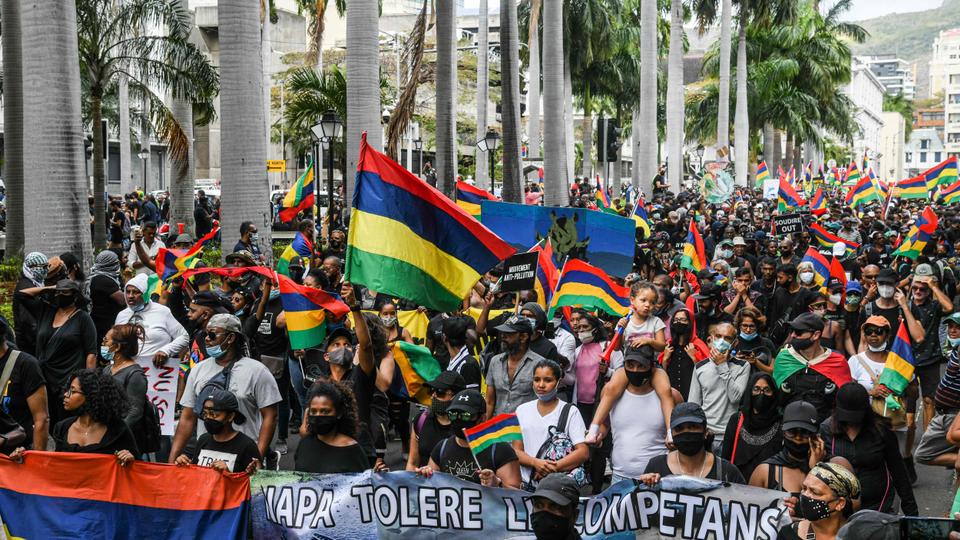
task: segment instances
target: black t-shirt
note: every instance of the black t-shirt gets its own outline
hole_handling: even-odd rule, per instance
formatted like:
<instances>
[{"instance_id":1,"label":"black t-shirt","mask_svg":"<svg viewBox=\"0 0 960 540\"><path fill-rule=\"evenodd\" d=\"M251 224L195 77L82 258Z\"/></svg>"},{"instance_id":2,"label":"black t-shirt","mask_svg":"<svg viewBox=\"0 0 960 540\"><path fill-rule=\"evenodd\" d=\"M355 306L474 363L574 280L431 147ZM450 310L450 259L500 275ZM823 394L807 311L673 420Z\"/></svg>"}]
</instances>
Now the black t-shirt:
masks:
<instances>
[{"instance_id":1,"label":"black t-shirt","mask_svg":"<svg viewBox=\"0 0 960 540\"><path fill-rule=\"evenodd\" d=\"M122 242L123 236L123 232L122 227L126 217L119 211L113 211L110 217L111 224L110 225L110 238L111 242L116 243ZM116 225L117 221L121 225Z\"/></svg>"},{"instance_id":2,"label":"black t-shirt","mask_svg":"<svg viewBox=\"0 0 960 540\"><path fill-rule=\"evenodd\" d=\"M842 308L838 311L841 313L841 319L843 322L844 328L849 331L854 350L858 349L860 341L860 328L865 320L865 317L862 310L849 311Z\"/></svg>"},{"instance_id":3,"label":"black t-shirt","mask_svg":"<svg viewBox=\"0 0 960 540\"><path fill-rule=\"evenodd\" d=\"M93 320L97 333L97 343L102 342L103 338L115 322L117 314L124 309L124 305L116 303L111 296L120 289L119 282L103 275L99 275L92 278L90 284L90 297L91 302L90 315Z\"/></svg>"},{"instance_id":4,"label":"black t-shirt","mask_svg":"<svg viewBox=\"0 0 960 540\"><path fill-rule=\"evenodd\" d=\"M279 296L268 301L267 306L264 314L264 318L260 321L254 337L257 347L262 355L281 357L285 356L287 349L287 335L285 330L277 327L276 322L277 317L283 310L282 302Z\"/></svg>"},{"instance_id":5,"label":"black t-shirt","mask_svg":"<svg viewBox=\"0 0 960 540\"><path fill-rule=\"evenodd\" d=\"M120 450L128 450L135 456L140 454L133 434L124 422L120 420L108 426L106 432L100 442L81 447L77 444L69 443L67 439L70 427L79 418L75 416L65 419L57 423L53 428L50 433L55 443L55 451L60 452L107 454L113 454Z\"/></svg>"},{"instance_id":6,"label":"black t-shirt","mask_svg":"<svg viewBox=\"0 0 960 540\"><path fill-rule=\"evenodd\" d=\"M726 460L718 456L714 456L714 462L706 478L714 480L720 480L727 482L741 484L747 484L738 468ZM676 474L668 467L668 459L670 454L661 454L650 459L643 474L652 473L658 473L662 477Z\"/></svg>"},{"instance_id":7,"label":"black t-shirt","mask_svg":"<svg viewBox=\"0 0 960 540\"><path fill-rule=\"evenodd\" d=\"M925 304L921 305L915 304L911 299L909 308L914 317L924 330L925 337L924 341L913 346L915 362L917 366L923 366L935 364L944 361L940 346L939 327L943 312L942 305L933 298L929 298Z\"/></svg>"},{"instance_id":8,"label":"black t-shirt","mask_svg":"<svg viewBox=\"0 0 960 540\"><path fill-rule=\"evenodd\" d=\"M439 314L430 319L427 330L427 335L434 346L435 351L434 355L441 367L445 369L451 359L446 349L442 344L442 336L443 320L448 317L444 314ZM460 316L466 322L468 331L476 329L476 322L471 316ZM489 322L486 328L493 328Z\"/></svg>"},{"instance_id":9,"label":"black t-shirt","mask_svg":"<svg viewBox=\"0 0 960 540\"><path fill-rule=\"evenodd\" d=\"M225 442L217 442L210 433L206 433L200 436L197 441L195 454L192 460L193 464L210 467L213 461L221 460L226 461L232 472L243 472L253 459L260 460L261 456L257 444L249 436L236 431L234 437Z\"/></svg>"},{"instance_id":10,"label":"black t-shirt","mask_svg":"<svg viewBox=\"0 0 960 540\"><path fill-rule=\"evenodd\" d=\"M423 466L427 465L433 450L441 441L451 436L451 429L449 424L443 425L438 422L436 417L428 412L424 411L422 419L419 414L413 421L414 431L417 437L417 442L420 460L417 466ZM422 421L422 428L420 424Z\"/></svg>"},{"instance_id":11,"label":"black t-shirt","mask_svg":"<svg viewBox=\"0 0 960 540\"><path fill-rule=\"evenodd\" d=\"M369 461L359 444L342 447L333 446L321 441L315 435L301 439L294 455L294 469L301 472L320 473L353 473L362 472L370 468Z\"/></svg>"},{"instance_id":12,"label":"black t-shirt","mask_svg":"<svg viewBox=\"0 0 960 540\"><path fill-rule=\"evenodd\" d=\"M32 444L33 430L33 417L26 399L44 386L45 382L37 359L26 353L20 352L12 371L9 381L5 388L0 388L0 409L7 414L25 430L26 436L24 447L28 447ZM0 374L13 351L8 348L7 353L0 358Z\"/></svg>"},{"instance_id":13,"label":"black t-shirt","mask_svg":"<svg viewBox=\"0 0 960 540\"><path fill-rule=\"evenodd\" d=\"M463 480L479 484L479 471L469 448L458 445L453 435L437 443L429 457L438 465L440 471L453 475ZM489 469L495 472L501 467L518 459L512 446L505 443L496 443L476 455L476 460L485 469Z\"/></svg>"},{"instance_id":14,"label":"black t-shirt","mask_svg":"<svg viewBox=\"0 0 960 540\"><path fill-rule=\"evenodd\" d=\"M96 329L90 315L79 309L58 328L53 328L52 324L56 310L48 309L41 318L38 326L37 345L37 357L41 364L49 388L55 389L58 395L65 387L69 375L75 370L85 367L86 357L89 353L96 355L99 351ZM55 399L52 391L48 399Z\"/></svg>"}]
</instances>

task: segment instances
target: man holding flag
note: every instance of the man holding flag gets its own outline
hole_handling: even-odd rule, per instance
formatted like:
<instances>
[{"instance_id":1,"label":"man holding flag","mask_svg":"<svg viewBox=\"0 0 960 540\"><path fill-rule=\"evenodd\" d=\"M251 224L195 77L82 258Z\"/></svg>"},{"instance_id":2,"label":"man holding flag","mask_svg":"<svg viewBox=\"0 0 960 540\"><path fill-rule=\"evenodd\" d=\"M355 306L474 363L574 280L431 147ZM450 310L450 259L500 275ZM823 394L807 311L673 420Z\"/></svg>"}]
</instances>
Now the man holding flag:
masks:
<instances>
[{"instance_id":1,"label":"man holding flag","mask_svg":"<svg viewBox=\"0 0 960 540\"><path fill-rule=\"evenodd\" d=\"M914 344L913 349L917 377L923 402L924 430L928 426L935 413L934 397L940 378L940 365L943 359L940 343L939 330L942 317L954 311L950 298L941 290L938 278L930 264L923 263L916 266L911 284L909 309L916 323L908 328Z\"/></svg>"}]
</instances>

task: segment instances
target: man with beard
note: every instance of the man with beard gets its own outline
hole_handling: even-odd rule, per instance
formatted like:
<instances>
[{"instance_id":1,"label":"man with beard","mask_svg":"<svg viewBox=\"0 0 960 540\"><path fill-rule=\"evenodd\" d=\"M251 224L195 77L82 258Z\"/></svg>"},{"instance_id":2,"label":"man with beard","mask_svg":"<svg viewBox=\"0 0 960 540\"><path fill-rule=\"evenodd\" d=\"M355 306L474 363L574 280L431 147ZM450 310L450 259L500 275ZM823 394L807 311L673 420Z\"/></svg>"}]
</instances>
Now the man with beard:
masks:
<instances>
[{"instance_id":1,"label":"man with beard","mask_svg":"<svg viewBox=\"0 0 960 540\"><path fill-rule=\"evenodd\" d=\"M778 346L783 343L787 336L788 331L786 323L804 310L816 296L816 292L801 286L797 278L798 271L796 266L789 264L780 267L777 271L777 288L768 306L767 318L769 322L769 338Z\"/></svg>"},{"instance_id":2,"label":"man with beard","mask_svg":"<svg viewBox=\"0 0 960 540\"><path fill-rule=\"evenodd\" d=\"M504 323L496 327L504 352L491 358L488 368L486 402L486 410L489 418L500 414L514 412L520 404L537 399L533 387L533 378L534 366L544 358L528 348L534 329L529 319L521 315L513 315Z\"/></svg>"}]
</instances>

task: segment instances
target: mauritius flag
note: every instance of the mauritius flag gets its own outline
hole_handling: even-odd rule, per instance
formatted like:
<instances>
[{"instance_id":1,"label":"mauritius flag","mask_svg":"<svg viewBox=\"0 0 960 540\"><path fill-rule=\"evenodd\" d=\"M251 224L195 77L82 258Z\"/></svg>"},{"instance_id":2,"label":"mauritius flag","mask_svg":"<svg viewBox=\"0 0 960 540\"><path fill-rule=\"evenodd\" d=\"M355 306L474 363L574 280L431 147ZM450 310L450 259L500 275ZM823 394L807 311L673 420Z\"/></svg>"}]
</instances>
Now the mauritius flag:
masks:
<instances>
[{"instance_id":1,"label":"mauritius flag","mask_svg":"<svg viewBox=\"0 0 960 540\"><path fill-rule=\"evenodd\" d=\"M824 214L827 210L827 205L825 196L823 192L823 188L819 187L814 195L809 202L809 206L813 214L817 216Z\"/></svg>"},{"instance_id":2,"label":"mauritius flag","mask_svg":"<svg viewBox=\"0 0 960 540\"><path fill-rule=\"evenodd\" d=\"M763 185L766 180L770 178L770 174L769 170L765 161L761 161L758 166L756 175L755 180L755 184L757 189L762 189Z\"/></svg>"},{"instance_id":3,"label":"mauritius flag","mask_svg":"<svg viewBox=\"0 0 960 540\"><path fill-rule=\"evenodd\" d=\"M215 227L211 232L201 238L192 246L186 251L163 248L159 248L155 261L156 274L160 277L160 281L166 283L175 278L180 276L184 271L195 267L198 262L200 262L201 252L206 243L213 239L220 230Z\"/></svg>"},{"instance_id":4,"label":"mauritius flag","mask_svg":"<svg viewBox=\"0 0 960 540\"><path fill-rule=\"evenodd\" d=\"M315 199L314 190L315 184L314 164L312 160L305 170L284 197L282 204L282 209L279 214L280 220L285 223L293 220L300 212L313 207Z\"/></svg>"},{"instance_id":5,"label":"mauritius flag","mask_svg":"<svg viewBox=\"0 0 960 540\"><path fill-rule=\"evenodd\" d=\"M595 195L598 206L602 209L606 209L611 207L611 202L606 192L602 186L598 185L596 189L596 193Z\"/></svg>"},{"instance_id":6,"label":"mauritius flag","mask_svg":"<svg viewBox=\"0 0 960 540\"><path fill-rule=\"evenodd\" d=\"M904 199L924 199L928 198L929 194L928 188L926 180L922 175L916 177L898 181L896 185L897 189L896 193L897 197Z\"/></svg>"},{"instance_id":7,"label":"mauritius flag","mask_svg":"<svg viewBox=\"0 0 960 540\"><path fill-rule=\"evenodd\" d=\"M801 370L809 368L829 379L838 387L852 381L849 366L844 355L826 348L820 356L807 360L791 346L787 345L781 349L774 362L773 377L778 387L782 387L783 383L792 375Z\"/></svg>"},{"instance_id":8,"label":"mauritius flag","mask_svg":"<svg viewBox=\"0 0 960 540\"><path fill-rule=\"evenodd\" d=\"M583 307L589 309L598 309L615 316L626 316L630 310L630 289L619 285L612 281L602 270L577 259L570 259L564 266L550 305L548 317L552 317L556 309L564 306Z\"/></svg>"},{"instance_id":9,"label":"mauritius flag","mask_svg":"<svg viewBox=\"0 0 960 540\"><path fill-rule=\"evenodd\" d=\"M948 186L939 188L939 193L936 200L942 204L952 204L960 202L960 180Z\"/></svg>"},{"instance_id":10,"label":"mauritius flag","mask_svg":"<svg viewBox=\"0 0 960 540\"><path fill-rule=\"evenodd\" d=\"M122 468L115 455L27 451L22 464L0 456L0 538L23 539L80 538L118 538L157 539L165 538L236 539L248 538L247 524L250 517L250 479L246 474L221 473L208 467L179 467L139 461Z\"/></svg>"},{"instance_id":11,"label":"mauritius flag","mask_svg":"<svg viewBox=\"0 0 960 540\"><path fill-rule=\"evenodd\" d=\"M441 193L368 145L364 133L361 142L349 230L344 279L352 283L363 285L384 295L405 298L428 308L443 311L456 310L483 274L517 251Z\"/></svg>"},{"instance_id":12,"label":"mauritius flag","mask_svg":"<svg viewBox=\"0 0 960 540\"><path fill-rule=\"evenodd\" d=\"M496 201L500 200L492 194L486 191L471 185L465 182L459 181L456 184L456 203L469 214L479 219L481 212L481 201L486 200Z\"/></svg>"},{"instance_id":13,"label":"mauritius flag","mask_svg":"<svg viewBox=\"0 0 960 540\"><path fill-rule=\"evenodd\" d=\"M869 177L863 177L856 185L849 189L846 198L846 202L850 207L855 209L860 206L875 201L882 201L881 197L873 183Z\"/></svg>"},{"instance_id":14,"label":"mauritius flag","mask_svg":"<svg viewBox=\"0 0 960 540\"><path fill-rule=\"evenodd\" d=\"M938 220L937 216L930 207L926 207L908 233L907 237L892 255L895 256L904 256L916 260L923 251L938 225Z\"/></svg>"},{"instance_id":15,"label":"mauritius flag","mask_svg":"<svg viewBox=\"0 0 960 540\"><path fill-rule=\"evenodd\" d=\"M696 227L694 220L691 220L689 229L683 249L680 267L694 272L698 272L704 269L708 263L705 254L705 249L703 241Z\"/></svg>"},{"instance_id":16,"label":"mauritius flag","mask_svg":"<svg viewBox=\"0 0 960 540\"><path fill-rule=\"evenodd\" d=\"M822 288L830 277L830 264L825 257L812 247L809 247L801 261L801 263L808 262L812 264L815 272L815 283Z\"/></svg>"},{"instance_id":17,"label":"mauritius flag","mask_svg":"<svg viewBox=\"0 0 960 540\"><path fill-rule=\"evenodd\" d=\"M326 311L330 312L337 318L345 316L350 310L347 305L321 290L299 285L286 276L278 274L280 295L286 318L287 331L291 346L293 350L305 349L321 345L326 337Z\"/></svg>"},{"instance_id":18,"label":"mauritius flag","mask_svg":"<svg viewBox=\"0 0 960 540\"><path fill-rule=\"evenodd\" d=\"M546 239L541 243L536 244L530 251L538 251L538 264L534 289L537 294L537 302L546 310L551 304L552 298L559 280L559 273L553 259L553 251L549 239Z\"/></svg>"},{"instance_id":19,"label":"mauritius flag","mask_svg":"<svg viewBox=\"0 0 960 540\"><path fill-rule=\"evenodd\" d=\"M831 250L836 242L843 242L846 247L846 256L852 255L856 250L860 248L860 244L844 239L829 232L820 225L816 223L812 223L809 228L810 232L820 245Z\"/></svg>"},{"instance_id":20,"label":"mauritius flag","mask_svg":"<svg viewBox=\"0 0 960 540\"><path fill-rule=\"evenodd\" d=\"M857 163L853 162L847 170L845 178L842 185L848 187L857 185L862 179Z\"/></svg>"},{"instance_id":21,"label":"mauritius flag","mask_svg":"<svg viewBox=\"0 0 960 540\"><path fill-rule=\"evenodd\" d=\"M799 208L805 205L806 203L791 184L783 176L780 180L778 194L778 212L782 213L787 211L791 208Z\"/></svg>"},{"instance_id":22,"label":"mauritius flag","mask_svg":"<svg viewBox=\"0 0 960 540\"><path fill-rule=\"evenodd\" d=\"M646 211L643 199L641 197L634 206L631 217L635 222L637 229L641 229L644 234L643 238L651 238L651 227L648 215Z\"/></svg>"},{"instance_id":23,"label":"mauritius flag","mask_svg":"<svg viewBox=\"0 0 960 540\"><path fill-rule=\"evenodd\" d=\"M906 387L913 378L915 366L915 361L912 350L910 337L905 323L901 322L900 326L887 356L884 366L878 381L897 395L902 395Z\"/></svg>"},{"instance_id":24,"label":"mauritius flag","mask_svg":"<svg viewBox=\"0 0 960 540\"><path fill-rule=\"evenodd\" d=\"M952 156L921 174L925 179L928 189L931 190L938 185L951 184L958 181L958 162L956 156Z\"/></svg>"},{"instance_id":25,"label":"mauritius flag","mask_svg":"<svg viewBox=\"0 0 960 540\"><path fill-rule=\"evenodd\" d=\"M312 242L305 236L301 232L297 232L294 239L291 244L286 247L278 259L276 268L278 273L285 276L289 276L289 266L290 262L294 257L299 256L303 258L307 258L311 255L313 248Z\"/></svg>"},{"instance_id":26,"label":"mauritius flag","mask_svg":"<svg viewBox=\"0 0 960 540\"><path fill-rule=\"evenodd\" d=\"M430 390L424 384L438 376L442 370L438 362L433 356L428 348L403 341L397 341L392 346L393 358L398 369L394 371L394 378L390 386L391 393L403 399L413 399L423 405L429 405L431 401Z\"/></svg>"},{"instance_id":27,"label":"mauritius flag","mask_svg":"<svg viewBox=\"0 0 960 540\"><path fill-rule=\"evenodd\" d=\"M506 443L523 439L518 417L513 413L504 413L496 416L485 422L479 424L472 428L465 429L464 433L471 451L476 455L493 445L497 443Z\"/></svg>"}]
</instances>

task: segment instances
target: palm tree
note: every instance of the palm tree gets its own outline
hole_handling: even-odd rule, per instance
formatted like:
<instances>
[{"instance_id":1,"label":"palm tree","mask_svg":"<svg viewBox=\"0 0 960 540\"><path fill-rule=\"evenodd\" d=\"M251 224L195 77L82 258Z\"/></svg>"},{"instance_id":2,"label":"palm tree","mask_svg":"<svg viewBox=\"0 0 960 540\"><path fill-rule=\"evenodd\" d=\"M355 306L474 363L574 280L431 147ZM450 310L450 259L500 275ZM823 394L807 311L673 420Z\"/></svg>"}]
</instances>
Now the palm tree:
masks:
<instances>
[{"instance_id":1,"label":"palm tree","mask_svg":"<svg viewBox=\"0 0 960 540\"><path fill-rule=\"evenodd\" d=\"M8 257L17 257L23 253L24 243L24 169L23 152L24 148L23 129L23 80L21 50L21 0L3 0L0 4L0 18L2 25L4 144L3 176L6 190L6 253Z\"/></svg>"},{"instance_id":2,"label":"palm tree","mask_svg":"<svg viewBox=\"0 0 960 540\"><path fill-rule=\"evenodd\" d=\"M238 241L240 225L243 221L252 220L261 231L261 241L266 247L271 245L271 219L269 202L269 188L266 169L265 121L263 103L263 71L261 49L260 4L244 0L218 0L218 12L221 58L222 88L220 93L221 111L221 133L223 153L222 159L221 234L223 246L232 246Z\"/></svg>"},{"instance_id":3,"label":"palm tree","mask_svg":"<svg viewBox=\"0 0 960 540\"><path fill-rule=\"evenodd\" d=\"M656 0L640 0L640 85L639 89L640 101L639 111L635 119L637 123L632 133L639 139L638 155L634 156L638 177L633 188L642 190L646 193L652 193L652 181L657 169L657 157L658 139L651 134L657 133L657 71L658 63L657 32L658 12Z\"/></svg>"},{"instance_id":4,"label":"palm tree","mask_svg":"<svg viewBox=\"0 0 960 540\"><path fill-rule=\"evenodd\" d=\"M195 150L193 143L186 146L186 152L176 156L172 156L170 161L171 177L169 192L171 197L169 221L174 224L183 223L186 230L193 230L195 226L193 214L194 208ZM180 127L187 141L193 141L194 125L195 124L193 106L191 100L173 97L170 106L172 118ZM187 12L187 0L176 0L181 10ZM145 143L149 144L148 138Z\"/></svg>"},{"instance_id":5,"label":"palm tree","mask_svg":"<svg viewBox=\"0 0 960 540\"><path fill-rule=\"evenodd\" d=\"M502 199L508 202L521 202L520 127L519 49L517 15L517 8L515 0L500 0L501 79L501 91L503 170L503 180Z\"/></svg>"},{"instance_id":6,"label":"palm tree","mask_svg":"<svg viewBox=\"0 0 960 540\"><path fill-rule=\"evenodd\" d=\"M749 125L747 91L747 77L748 69L741 69L740 66L747 66L746 33L746 24L742 12L739 25L737 56L736 99L734 138L736 142L734 159L735 169L735 184L745 186L747 182Z\"/></svg>"},{"instance_id":7,"label":"palm tree","mask_svg":"<svg viewBox=\"0 0 960 540\"><path fill-rule=\"evenodd\" d=\"M381 119L381 104L379 86L379 9L377 0L351 0L347 6L346 34L347 48L347 115L348 123L344 131L347 148L347 171L356 171L358 162L361 134L367 131L367 142L373 149L382 149ZM347 208L351 204L354 182L344 177L346 204Z\"/></svg>"},{"instance_id":8,"label":"palm tree","mask_svg":"<svg viewBox=\"0 0 960 540\"><path fill-rule=\"evenodd\" d=\"M437 2L437 23L436 28L437 38L436 87L436 167L438 175L438 188L449 197L453 196L457 173L456 99L457 101L456 7L455 2L442 2Z\"/></svg>"},{"instance_id":9,"label":"palm tree","mask_svg":"<svg viewBox=\"0 0 960 540\"><path fill-rule=\"evenodd\" d=\"M905 126L904 139L908 142L912 129L914 104L901 93L894 95L884 94L883 103L883 110L886 111L896 112L903 116L905 121Z\"/></svg>"},{"instance_id":10,"label":"palm tree","mask_svg":"<svg viewBox=\"0 0 960 540\"><path fill-rule=\"evenodd\" d=\"M78 54L77 11L73 0L21 3L20 14L22 73L22 118L30 120L23 123L23 145L23 164L29 164L23 172L23 185L32 188L24 193L23 208L32 210L43 208L43 212L32 211L24 217L24 245L26 250L55 254L70 251L87 264L92 263L92 255L89 228L88 186L84 174L83 136L79 120L81 91ZM98 203L103 217L103 195L93 197ZM102 168L102 147L94 156Z\"/></svg>"},{"instance_id":11,"label":"palm tree","mask_svg":"<svg viewBox=\"0 0 960 540\"><path fill-rule=\"evenodd\" d=\"M488 125L487 111L488 107L488 84L489 74L488 63L489 55L488 0L479 0L477 63L477 110L476 133L478 140L485 135ZM476 181L486 189L492 192L493 188L492 176L488 173L488 159L476 159ZM533 113L531 109L531 119Z\"/></svg>"},{"instance_id":12,"label":"palm tree","mask_svg":"<svg viewBox=\"0 0 960 540\"><path fill-rule=\"evenodd\" d=\"M671 0L670 15L670 30L668 72L667 107L667 136L668 176L669 184L672 190L678 191L682 180L684 108L683 51L683 0Z\"/></svg>"},{"instance_id":13,"label":"palm tree","mask_svg":"<svg viewBox=\"0 0 960 540\"><path fill-rule=\"evenodd\" d=\"M528 78L527 109L528 113L527 134L528 157L537 158L541 156L541 112L540 108L541 90L541 62L540 39L540 17L543 0L530 0L529 20L527 25L528 45Z\"/></svg>"},{"instance_id":14,"label":"palm tree","mask_svg":"<svg viewBox=\"0 0 960 540\"><path fill-rule=\"evenodd\" d=\"M429 4L428 0L424 0L422 8L412 30L405 43L400 60L400 65L408 67L408 77L397 98L386 129L386 153L399 161L399 145L415 114L417 93L419 86L428 81L431 75L425 71L423 59L428 28ZM385 84L385 79L381 77L381 84ZM478 76L478 96L479 92L479 74Z\"/></svg>"},{"instance_id":15,"label":"palm tree","mask_svg":"<svg viewBox=\"0 0 960 540\"><path fill-rule=\"evenodd\" d=\"M560 206L567 202L566 140L564 91L563 4L561 0L548 0L543 7L543 40L544 44L543 63L543 88L545 115L544 120L544 175L546 180L545 203L551 206ZM531 57L531 63L536 61Z\"/></svg>"},{"instance_id":16,"label":"palm tree","mask_svg":"<svg viewBox=\"0 0 960 540\"><path fill-rule=\"evenodd\" d=\"M94 156L102 156L106 147L99 127L102 116L102 103L107 89L122 78L126 80L130 96L143 103L160 135L169 145L171 157L178 158L188 151L193 139L187 137L164 102L164 95L154 89L167 89L174 97L195 100L211 100L219 84L217 73L203 53L189 41L190 21L186 11L180 5L161 0L133 0L119 4L109 0L79 0L76 5L77 13L80 64L84 94L89 102L93 135ZM94 248L105 248L104 199L94 196ZM102 160L95 157L93 162L94 194L103 193L105 189L105 173ZM166 35L152 36L148 31L155 25L167 30ZM121 124L124 115L121 102Z\"/></svg>"},{"instance_id":17,"label":"palm tree","mask_svg":"<svg viewBox=\"0 0 960 540\"><path fill-rule=\"evenodd\" d=\"M117 125L120 145L120 161L119 165L120 175L120 183L122 193L131 193L133 186L131 171L131 156L129 88L127 79L125 75L121 75L118 82L119 88L119 124Z\"/></svg>"},{"instance_id":18,"label":"palm tree","mask_svg":"<svg viewBox=\"0 0 960 540\"><path fill-rule=\"evenodd\" d=\"M301 14L305 13L308 21L308 35L310 39L307 52L304 58L305 65L312 67L318 71L322 70L321 62L323 33L325 29L325 14L329 4L327 0L296 0L298 10ZM346 11L346 0L335 0L335 7L339 16L343 17Z\"/></svg>"}]
</instances>

